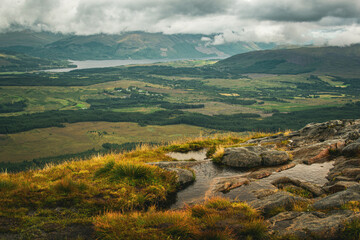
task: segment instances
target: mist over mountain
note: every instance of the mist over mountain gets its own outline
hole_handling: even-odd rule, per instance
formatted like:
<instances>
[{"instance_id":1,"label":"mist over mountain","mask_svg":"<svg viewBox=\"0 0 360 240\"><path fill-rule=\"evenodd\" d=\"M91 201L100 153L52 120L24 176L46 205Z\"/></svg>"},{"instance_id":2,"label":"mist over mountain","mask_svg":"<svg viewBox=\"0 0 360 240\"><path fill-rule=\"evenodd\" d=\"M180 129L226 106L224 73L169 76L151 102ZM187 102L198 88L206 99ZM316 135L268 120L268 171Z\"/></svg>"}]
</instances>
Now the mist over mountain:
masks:
<instances>
[{"instance_id":1,"label":"mist over mountain","mask_svg":"<svg viewBox=\"0 0 360 240\"><path fill-rule=\"evenodd\" d=\"M85 36L64 34L57 34L45 32L21 31L0 34L0 49L9 50L26 54L32 56L53 59L71 59L75 60L98 59L157 59L168 58L172 59L185 58L224 58L236 54L255 50L270 49L276 45L272 43L236 42L219 44L215 45L210 43L213 36L198 34L182 34L166 35L161 33L129 32L117 35L103 34L98 34Z\"/></svg>"}]
</instances>

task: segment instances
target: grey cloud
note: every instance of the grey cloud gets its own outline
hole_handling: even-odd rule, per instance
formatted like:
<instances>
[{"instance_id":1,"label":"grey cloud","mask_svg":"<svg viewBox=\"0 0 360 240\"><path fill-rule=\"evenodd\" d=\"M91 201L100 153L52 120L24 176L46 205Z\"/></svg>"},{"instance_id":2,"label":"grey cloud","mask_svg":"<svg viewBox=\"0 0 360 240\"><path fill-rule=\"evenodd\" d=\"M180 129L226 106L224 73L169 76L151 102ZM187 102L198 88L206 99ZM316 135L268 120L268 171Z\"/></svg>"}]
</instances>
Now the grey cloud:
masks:
<instances>
[{"instance_id":1,"label":"grey cloud","mask_svg":"<svg viewBox=\"0 0 360 240\"><path fill-rule=\"evenodd\" d=\"M360 42L360 34L358 30L360 23L360 0L355 0L1 0L0 13L0 32L23 29L43 30L84 35L100 33L120 33L124 31L137 31L162 32L166 34L187 33L215 34L216 38L211 39L213 44L240 41L273 41L283 43L318 43L345 44ZM341 40L344 36L349 40Z\"/></svg>"},{"instance_id":2,"label":"grey cloud","mask_svg":"<svg viewBox=\"0 0 360 240\"><path fill-rule=\"evenodd\" d=\"M301 21L311 22L318 21L325 17L352 18L360 18L360 4L358 0L345 0L341 1L329 0L298 0L294 1L288 0L254 0L252 1L238 1L238 13L240 18L254 18L260 20L285 21L294 22L303 22Z\"/></svg>"}]
</instances>

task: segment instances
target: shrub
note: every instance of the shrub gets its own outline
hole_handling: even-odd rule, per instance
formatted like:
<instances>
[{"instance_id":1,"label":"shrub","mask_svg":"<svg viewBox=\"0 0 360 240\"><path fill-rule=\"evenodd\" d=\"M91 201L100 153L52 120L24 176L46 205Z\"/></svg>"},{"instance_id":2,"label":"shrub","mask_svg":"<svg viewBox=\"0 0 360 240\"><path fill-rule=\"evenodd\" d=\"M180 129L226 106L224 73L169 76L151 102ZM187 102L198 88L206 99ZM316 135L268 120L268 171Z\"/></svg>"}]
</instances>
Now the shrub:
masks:
<instances>
[{"instance_id":1,"label":"shrub","mask_svg":"<svg viewBox=\"0 0 360 240\"><path fill-rule=\"evenodd\" d=\"M110 161L103 166L103 167L99 169L94 173L94 177L96 178L107 174L112 170L115 164L115 161L111 160L113 161Z\"/></svg>"}]
</instances>

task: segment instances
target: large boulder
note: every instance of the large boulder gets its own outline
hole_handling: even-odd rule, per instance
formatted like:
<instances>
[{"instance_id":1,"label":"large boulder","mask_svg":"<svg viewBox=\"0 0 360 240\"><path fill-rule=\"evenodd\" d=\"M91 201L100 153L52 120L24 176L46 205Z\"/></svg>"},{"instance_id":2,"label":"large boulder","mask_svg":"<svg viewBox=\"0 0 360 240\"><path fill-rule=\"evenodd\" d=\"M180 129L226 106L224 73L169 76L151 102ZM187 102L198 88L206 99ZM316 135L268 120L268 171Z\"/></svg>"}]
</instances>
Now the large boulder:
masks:
<instances>
[{"instance_id":1,"label":"large boulder","mask_svg":"<svg viewBox=\"0 0 360 240\"><path fill-rule=\"evenodd\" d=\"M283 151L270 150L272 151L267 151L261 154L262 161L262 165L265 166L272 166L284 164L290 160L289 154L287 152Z\"/></svg>"},{"instance_id":2,"label":"large boulder","mask_svg":"<svg viewBox=\"0 0 360 240\"><path fill-rule=\"evenodd\" d=\"M262 162L262 158L261 158L259 153L247 148L243 147L239 147L235 148L229 148L225 149L225 153L221 162L226 165L234 167L245 168L249 168L261 166Z\"/></svg>"},{"instance_id":3,"label":"large boulder","mask_svg":"<svg viewBox=\"0 0 360 240\"><path fill-rule=\"evenodd\" d=\"M271 150L258 146L250 146L248 147L243 147L229 148L225 149L225 153L221 162L226 165L234 167L245 168L250 168L262 166L274 166L282 164L288 162L290 158L287 152L283 151Z\"/></svg>"}]
</instances>

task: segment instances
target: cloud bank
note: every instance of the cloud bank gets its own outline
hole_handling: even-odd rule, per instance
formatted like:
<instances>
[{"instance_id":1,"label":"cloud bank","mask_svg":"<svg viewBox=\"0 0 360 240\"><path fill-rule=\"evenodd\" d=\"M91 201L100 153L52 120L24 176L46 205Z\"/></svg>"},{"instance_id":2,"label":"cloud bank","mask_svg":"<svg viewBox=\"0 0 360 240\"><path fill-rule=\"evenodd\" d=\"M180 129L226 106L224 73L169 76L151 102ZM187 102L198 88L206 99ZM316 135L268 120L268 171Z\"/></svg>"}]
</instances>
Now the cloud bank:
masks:
<instances>
[{"instance_id":1,"label":"cloud bank","mask_svg":"<svg viewBox=\"0 0 360 240\"><path fill-rule=\"evenodd\" d=\"M311 44L346 45L360 42L360 0L354 0L2 0L0 8L0 32L28 29L39 31L46 31L87 35L100 33L117 34L128 31L161 32L167 34L189 33L210 34L215 34L214 38L205 40L210 44L222 44L228 42L246 41L273 42L280 44Z\"/></svg>"}]
</instances>

